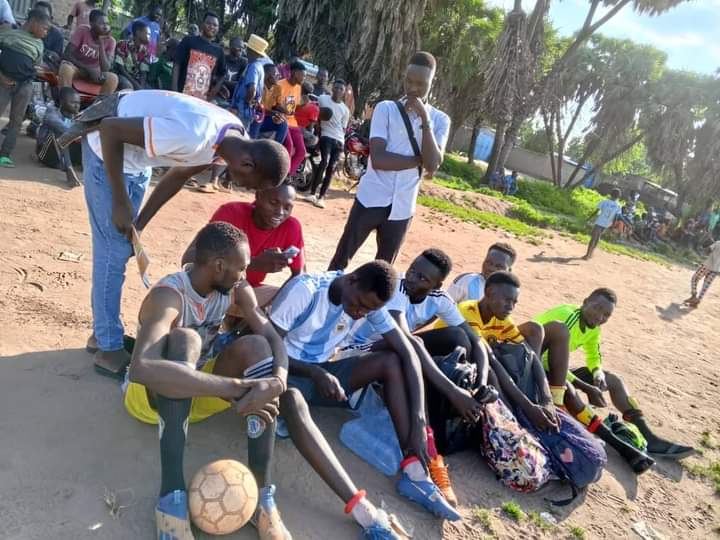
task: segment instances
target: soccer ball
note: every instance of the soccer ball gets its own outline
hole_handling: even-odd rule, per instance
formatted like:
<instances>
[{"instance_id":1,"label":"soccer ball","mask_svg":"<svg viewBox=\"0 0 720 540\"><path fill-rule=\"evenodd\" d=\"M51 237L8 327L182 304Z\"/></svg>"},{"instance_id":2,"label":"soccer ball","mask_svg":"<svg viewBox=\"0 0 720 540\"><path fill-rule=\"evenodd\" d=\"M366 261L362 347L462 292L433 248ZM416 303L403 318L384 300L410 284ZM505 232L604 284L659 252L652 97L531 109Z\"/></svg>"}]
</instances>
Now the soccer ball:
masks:
<instances>
[{"instance_id":1,"label":"soccer ball","mask_svg":"<svg viewBox=\"0 0 720 540\"><path fill-rule=\"evenodd\" d=\"M255 510L258 502L258 487L250 470L243 464L233 460L219 460L203 466L194 476L190 484L188 492L190 517L196 526L209 534L218 535L229 534L239 529L248 522Z\"/></svg>"}]
</instances>

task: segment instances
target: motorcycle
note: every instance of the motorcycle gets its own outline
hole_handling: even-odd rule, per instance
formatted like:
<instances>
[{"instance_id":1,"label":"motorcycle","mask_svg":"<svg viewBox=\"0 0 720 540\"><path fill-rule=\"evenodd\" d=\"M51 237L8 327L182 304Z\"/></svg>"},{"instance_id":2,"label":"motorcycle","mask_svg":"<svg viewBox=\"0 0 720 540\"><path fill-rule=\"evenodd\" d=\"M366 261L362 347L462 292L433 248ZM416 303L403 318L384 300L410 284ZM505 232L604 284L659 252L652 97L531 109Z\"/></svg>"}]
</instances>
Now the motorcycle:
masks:
<instances>
[{"instance_id":1,"label":"motorcycle","mask_svg":"<svg viewBox=\"0 0 720 540\"><path fill-rule=\"evenodd\" d=\"M318 145L319 139L314 133L306 129L303 129L303 137L306 150L306 154L304 159L299 166L293 177L292 183L296 190L302 192L308 191L311 186L315 172L320 162L321 157L319 153Z\"/></svg>"},{"instance_id":2,"label":"motorcycle","mask_svg":"<svg viewBox=\"0 0 720 540\"><path fill-rule=\"evenodd\" d=\"M359 126L351 124L346 133L344 149L345 153L345 157L343 167L345 174L354 184L348 189L351 190L356 187L367 168L369 156L369 145L364 143L358 131Z\"/></svg>"},{"instance_id":3,"label":"motorcycle","mask_svg":"<svg viewBox=\"0 0 720 540\"><path fill-rule=\"evenodd\" d=\"M35 80L41 83L43 89L42 94L47 98L48 93L53 101L57 103L60 83L57 71L46 65L42 65L39 69ZM81 105L81 110L91 105L101 92L101 85L78 79L73 81L73 88L79 93Z\"/></svg>"}]
</instances>

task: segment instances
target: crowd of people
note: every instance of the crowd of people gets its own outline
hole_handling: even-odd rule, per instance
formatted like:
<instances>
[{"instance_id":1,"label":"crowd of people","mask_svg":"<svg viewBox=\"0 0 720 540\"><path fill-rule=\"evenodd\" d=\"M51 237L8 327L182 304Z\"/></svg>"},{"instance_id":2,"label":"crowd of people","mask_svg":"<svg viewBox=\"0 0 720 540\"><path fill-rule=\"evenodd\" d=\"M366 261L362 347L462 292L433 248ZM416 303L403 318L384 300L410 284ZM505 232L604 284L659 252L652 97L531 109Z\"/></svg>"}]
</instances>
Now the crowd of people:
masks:
<instances>
[{"instance_id":1,"label":"crowd of people","mask_svg":"<svg viewBox=\"0 0 720 540\"><path fill-rule=\"evenodd\" d=\"M268 41L250 35L244 60L241 41L231 42L229 56L215 42L219 18L208 12L197 32L178 41L162 40L159 8L130 23L125 40L115 45L104 13L85 0L69 16L67 25L76 25L59 67L61 86L58 110L41 125L43 160L52 154L58 166L72 170L78 148L92 237L92 333L86 345L98 373L121 381L126 411L141 422L159 425L161 489L155 509L158 538L192 539L183 466L188 425L230 408L247 420L248 463L261 489L254 523L262 540L287 540L292 538L275 504L271 473L278 416L297 449L337 497L368 539L403 539L403 526L369 498L347 471L311 414L315 407L360 408L370 386L379 387L402 455L396 491L440 519L462 520L444 455L463 449L477 449L502 483L519 491L534 491L555 477L580 488L598 477L606 458L596 436L616 450L637 475L654 466L654 456L681 460L694 450L658 436L621 377L604 369L600 332L620 301L611 289L598 288L576 303L555 306L516 326L511 317L522 285L512 269L518 253L507 243L492 244L476 272L463 274L448 284L453 262L442 250L427 246L402 273L392 267L413 221L420 182L440 167L451 125L447 114L427 103L437 64L427 51L413 54L405 70L403 98L377 102L369 126L370 161L327 272L307 272L302 224L291 214L297 197L292 180L305 153L303 130L319 123L320 167L315 171L308 199L322 208L351 112L344 99L348 85L321 72L315 87L305 82L306 65L298 60L275 66L267 56ZM229 202L217 209L182 254L182 267L153 285L140 307L137 338L126 337L121 318L121 297L127 263L158 211L197 174L212 168L212 186L222 186L221 177L256 192L253 203ZM0 95L13 104L43 56L42 39L49 36L51 8L38 1L21 29L0 31L0 74L22 77ZM91 81L106 95L80 113L76 79ZM374 230L377 247L375 260L345 272L358 249ZM594 243L620 210L614 192L610 203L601 206ZM606 394L623 419L603 422L597 409L607 407ZM153 168L168 169L143 205ZM267 274L285 272L288 278L280 288L265 284ZM583 348L586 365L570 369L570 352ZM19 125L12 117L0 159L10 159L5 145Z\"/></svg>"}]
</instances>

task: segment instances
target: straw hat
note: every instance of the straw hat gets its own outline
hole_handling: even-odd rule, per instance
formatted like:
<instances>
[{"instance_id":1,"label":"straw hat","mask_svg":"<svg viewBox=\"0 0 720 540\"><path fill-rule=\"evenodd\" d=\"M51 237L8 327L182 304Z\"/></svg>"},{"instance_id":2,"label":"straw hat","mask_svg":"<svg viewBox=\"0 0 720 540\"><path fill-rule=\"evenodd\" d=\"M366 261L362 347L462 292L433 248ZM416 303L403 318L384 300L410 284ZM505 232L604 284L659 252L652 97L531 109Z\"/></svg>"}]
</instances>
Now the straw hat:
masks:
<instances>
[{"instance_id":1,"label":"straw hat","mask_svg":"<svg viewBox=\"0 0 720 540\"><path fill-rule=\"evenodd\" d=\"M269 45L269 44L266 40L255 34L251 34L246 44L247 49L251 50L262 56L267 57L266 51Z\"/></svg>"}]
</instances>

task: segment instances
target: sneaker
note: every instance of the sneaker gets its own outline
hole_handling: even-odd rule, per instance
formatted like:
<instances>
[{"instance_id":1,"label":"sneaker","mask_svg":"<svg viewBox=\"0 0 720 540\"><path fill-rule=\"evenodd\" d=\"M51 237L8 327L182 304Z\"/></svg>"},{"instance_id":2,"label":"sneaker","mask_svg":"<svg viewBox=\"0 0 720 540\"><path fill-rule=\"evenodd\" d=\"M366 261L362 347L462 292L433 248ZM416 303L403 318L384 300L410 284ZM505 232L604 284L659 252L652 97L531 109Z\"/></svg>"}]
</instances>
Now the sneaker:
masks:
<instances>
[{"instance_id":1,"label":"sneaker","mask_svg":"<svg viewBox=\"0 0 720 540\"><path fill-rule=\"evenodd\" d=\"M2 156L4 157L0 157L0 167L10 168L14 168L16 166L15 165L11 158L10 158L6 156Z\"/></svg>"},{"instance_id":2,"label":"sneaker","mask_svg":"<svg viewBox=\"0 0 720 540\"><path fill-rule=\"evenodd\" d=\"M325 208L325 203L323 198L315 198L315 200L311 202L315 207L320 208Z\"/></svg>"},{"instance_id":3,"label":"sneaker","mask_svg":"<svg viewBox=\"0 0 720 540\"><path fill-rule=\"evenodd\" d=\"M292 540L292 537L282 521L280 514L275 504L274 500L275 486L273 485L268 487L268 492L263 499L261 498L252 522L258 531L259 540Z\"/></svg>"},{"instance_id":4,"label":"sneaker","mask_svg":"<svg viewBox=\"0 0 720 540\"><path fill-rule=\"evenodd\" d=\"M438 455L429 463L429 470L431 478L437 487L438 487L448 503L457 508L458 501L450 482L448 471L448 468L445 464L442 456Z\"/></svg>"},{"instance_id":5,"label":"sneaker","mask_svg":"<svg viewBox=\"0 0 720 540\"><path fill-rule=\"evenodd\" d=\"M311 195L302 195L301 198L305 201L315 205L317 202L317 197L313 194L309 194Z\"/></svg>"},{"instance_id":6,"label":"sneaker","mask_svg":"<svg viewBox=\"0 0 720 540\"><path fill-rule=\"evenodd\" d=\"M389 516L385 511L378 509L377 516L373 524L369 527L363 529L360 538L366 540L404 540L412 538L393 517Z\"/></svg>"},{"instance_id":7,"label":"sneaker","mask_svg":"<svg viewBox=\"0 0 720 540\"><path fill-rule=\"evenodd\" d=\"M431 481L427 480L419 481L413 481L403 472L400 479L397 484L397 489L399 493L412 501L417 503L434 515L438 517L452 521L457 521L463 518L445 499L443 495L436 485Z\"/></svg>"},{"instance_id":8,"label":"sneaker","mask_svg":"<svg viewBox=\"0 0 720 540\"><path fill-rule=\"evenodd\" d=\"M176 490L162 497L159 498L155 509L157 538L159 540L194 540L191 530L188 509L187 492L180 490Z\"/></svg>"}]
</instances>

